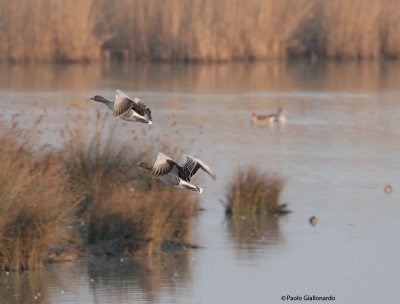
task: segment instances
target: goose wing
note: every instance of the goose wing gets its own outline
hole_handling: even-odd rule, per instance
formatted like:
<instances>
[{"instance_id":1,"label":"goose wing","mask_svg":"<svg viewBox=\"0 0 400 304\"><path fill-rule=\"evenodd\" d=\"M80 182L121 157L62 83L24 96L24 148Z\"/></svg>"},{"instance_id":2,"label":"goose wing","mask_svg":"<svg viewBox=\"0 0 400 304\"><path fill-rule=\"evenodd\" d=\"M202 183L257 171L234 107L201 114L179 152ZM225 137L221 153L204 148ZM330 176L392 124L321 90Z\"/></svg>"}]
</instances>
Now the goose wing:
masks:
<instances>
[{"instance_id":1,"label":"goose wing","mask_svg":"<svg viewBox=\"0 0 400 304\"><path fill-rule=\"evenodd\" d=\"M180 173L182 179L187 180L185 181L190 181L190 179L200 168L208 174L215 180L216 176L209 166L206 164L201 160L193 157L189 155L184 155L180 161L179 165L183 168Z\"/></svg>"},{"instance_id":2,"label":"goose wing","mask_svg":"<svg viewBox=\"0 0 400 304\"><path fill-rule=\"evenodd\" d=\"M153 166L152 173L155 176L160 176L165 175L170 173L177 174L178 170L178 166L175 161L168 156L163 153L159 152L156 160Z\"/></svg>"},{"instance_id":3,"label":"goose wing","mask_svg":"<svg viewBox=\"0 0 400 304\"><path fill-rule=\"evenodd\" d=\"M150 121L151 119L151 111L149 107L147 105L140 101L140 99L136 97L132 99L130 97L120 90L116 90L116 92L114 104L114 116L117 117L121 116L127 112L127 111L132 110L134 111L138 114L142 116L147 116Z\"/></svg>"},{"instance_id":4,"label":"goose wing","mask_svg":"<svg viewBox=\"0 0 400 304\"><path fill-rule=\"evenodd\" d=\"M147 116L147 118L151 121L152 121L151 110L146 104L139 100L139 98L135 98L134 100L136 103L134 110L139 114L142 116Z\"/></svg>"}]
</instances>

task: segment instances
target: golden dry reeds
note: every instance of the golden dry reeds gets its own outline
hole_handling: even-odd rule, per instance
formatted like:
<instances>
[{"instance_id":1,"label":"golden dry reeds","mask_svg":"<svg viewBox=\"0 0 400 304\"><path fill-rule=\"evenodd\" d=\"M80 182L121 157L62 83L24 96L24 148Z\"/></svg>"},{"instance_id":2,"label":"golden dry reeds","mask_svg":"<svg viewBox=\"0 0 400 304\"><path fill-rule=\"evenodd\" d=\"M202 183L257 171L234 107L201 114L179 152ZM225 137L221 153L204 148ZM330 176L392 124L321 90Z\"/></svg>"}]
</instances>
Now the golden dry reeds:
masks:
<instances>
[{"instance_id":1,"label":"golden dry reeds","mask_svg":"<svg viewBox=\"0 0 400 304\"><path fill-rule=\"evenodd\" d=\"M197 209L197 197L191 193L168 188L156 180L146 171L135 165L147 155L155 158L154 146L161 146L163 151L177 150L168 143L154 140L149 147L145 142L147 138L127 133L119 139L116 135L116 123L109 125L109 120L98 113L97 119L93 121L94 128L83 122L64 133L65 145L63 149L65 154L64 169L68 176L74 194L84 198L77 207L77 215L85 225L83 236L96 253L120 254L157 253L165 242L183 245L190 243L191 221Z\"/></svg>"},{"instance_id":2,"label":"golden dry reeds","mask_svg":"<svg viewBox=\"0 0 400 304\"><path fill-rule=\"evenodd\" d=\"M25 270L38 268L45 262L69 260L82 253L121 255L155 254L166 248L186 248L192 244L190 235L192 219L196 213L198 200L195 194L168 188L151 177L148 173L134 164L145 154L154 154L151 147L143 145L142 149L136 148L128 142L119 140L115 133L117 127L102 116L95 118L93 124L81 123L75 128L65 128L63 131L65 143L61 150L47 146L41 147L38 139L40 119L36 120L34 126L24 129L15 122L21 117L17 115L10 124L2 123L0 133L0 270ZM159 143L166 149L165 143Z\"/></svg>"},{"instance_id":3,"label":"golden dry reeds","mask_svg":"<svg viewBox=\"0 0 400 304\"><path fill-rule=\"evenodd\" d=\"M222 0L218 1L206 0L131 0L119 1L97 0L72 0L68 1L48 0L0 0L0 29L3 36L0 42L0 60L16 62L39 61L98 61L101 57L131 60L186 61L221 61L300 57L321 58L398 58L400 54L400 2L393 0L330 0Z\"/></svg>"},{"instance_id":4,"label":"golden dry reeds","mask_svg":"<svg viewBox=\"0 0 400 304\"><path fill-rule=\"evenodd\" d=\"M0 58L13 62L70 62L96 60L100 58L101 42L94 32L97 20L95 2L90 0L73 0L69 1L47 0L20 0L14 1L0 0L0 28L2 35L0 46Z\"/></svg>"},{"instance_id":5,"label":"golden dry reeds","mask_svg":"<svg viewBox=\"0 0 400 304\"><path fill-rule=\"evenodd\" d=\"M59 173L60 156L49 152L45 153L35 150L32 143L32 133L19 129L16 125L8 126L2 124L0 135L0 266L2 270L25 270L40 267L46 258L50 249L54 247L63 245L68 238L67 227L72 222L73 196L68 190L68 179Z\"/></svg>"},{"instance_id":6,"label":"golden dry reeds","mask_svg":"<svg viewBox=\"0 0 400 304\"><path fill-rule=\"evenodd\" d=\"M286 204L281 204L280 199L281 193L284 187L285 183L284 179L275 174L267 174L252 166L251 166L246 169L241 168L236 171L234 178L229 187L226 199L225 208L226 215L237 215L241 216L252 215L281 215L286 214L289 212L286 207Z\"/></svg>"},{"instance_id":7,"label":"golden dry reeds","mask_svg":"<svg viewBox=\"0 0 400 304\"><path fill-rule=\"evenodd\" d=\"M88 237L94 253L98 254L119 255L144 255L159 253L164 246L173 244L175 248L186 248L191 245L191 230L192 219L197 210L197 199L192 194L163 187L159 188L155 187L150 191L146 191L130 186L114 189L110 196L98 199L89 207L87 212L90 216L88 223Z\"/></svg>"}]
</instances>

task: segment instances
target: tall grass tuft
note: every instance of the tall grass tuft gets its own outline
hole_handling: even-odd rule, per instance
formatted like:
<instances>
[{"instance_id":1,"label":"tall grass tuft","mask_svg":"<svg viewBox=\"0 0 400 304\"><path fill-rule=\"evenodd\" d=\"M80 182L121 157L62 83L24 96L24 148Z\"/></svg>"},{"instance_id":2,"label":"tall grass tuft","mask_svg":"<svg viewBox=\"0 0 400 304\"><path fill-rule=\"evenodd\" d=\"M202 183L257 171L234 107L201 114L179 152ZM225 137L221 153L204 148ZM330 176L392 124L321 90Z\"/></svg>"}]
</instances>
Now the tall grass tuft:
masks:
<instances>
[{"instance_id":1,"label":"tall grass tuft","mask_svg":"<svg viewBox=\"0 0 400 304\"><path fill-rule=\"evenodd\" d=\"M233 182L229 185L228 193L226 199L226 206L225 211L227 215L254 215L258 214L265 215L271 214L276 215L282 215L289 212L287 209L285 204L281 204L280 199L281 193L286 182L279 176L274 174L269 174L262 172L254 167L250 167L246 169L238 169L234 176Z\"/></svg>"},{"instance_id":2,"label":"tall grass tuft","mask_svg":"<svg viewBox=\"0 0 400 304\"><path fill-rule=\"evenodd\" d=\"M64 176L59 174L59 167L60 157L56 154L48 152L46 153L35 150L32 144L31 135L35 132L22 131L15 124L11 126L1 125L0 140L0 266L2 270L26 270L40 267L46 259L50 250L54 247L62 245L68 240L68 232L67 227L72 221L74 196L68 190L68 179Z\"/></svg>"},{"instance_id":3,"label":"tall grass tuft","mask_svg":"<svg viewBox=\"0 0 400 304\"><path fill-rule=\"evenodd\" d=\"M197 209L197 198L191 193L183 192L168 188L157 181L146 171L138 167L136 163L147 155L156 156L152 148L143 143L146 139L136 135L132 136L128 133L119 138L116 133L117 124L108 124L109 120L99 115L94 123L94 130L86 124L81 124L75 129L71 128L64 134L66 143L63 150L66 154L64 167L69 179L73 193L82 198L77 210L77 216L84 225L81 229L83 238L95 253L122 254L155 253L160 251L162 245L166 242L181 244L190 243L191 220ZM158 144L168 150L162 142ZM134 144L143 148L133 147Z\"/></svg>"},{"instance_id":4,"label":"tall grass tuft","mask_svg":"<svg viewBox=\"0 0 400 304\"><path fill-rule=\"evenodd\" d=\"M98 114L93 124L87 124L85 119L75 121L75 127L66 127L63 131L64 146L61 151L46 145L40 146L38 138L40 119L36 121L34 127L23 129L17 122L18 116L9 124L0 124L0 270L25 270L38 268L46 262L73 258L72 254L86 253L120 255L155 254L166 248L181 248L191 244L190 234L192 219L196 213L198 201L195 194L168 188L158 182L134 164L146 154L154 154L151 147L144 144L142 149L133 146L126 132L120 139L116 134L116 125ZM177 150L170 147L169 151Z\"/></svg>"},{"instance_id":5,"label":"tall grass tuft","mask_svg":"<svg viewBox=\"0 0 400 304\"><path fill-rule=\"evenodd\" d=\"M94 203L88 211L91 217L89 225L89 242L93 245L94 253L105 253L113 255L129 255L154 254L159 253L162 248L169 248L172 244L175 249L192 245L190 235L192 220L197 210L197 200L193 195L183 192L177 192L172 189L154 187L151 191L146 192L130 187L114 190L111 196Z\"/></svg>"}]
</instances>

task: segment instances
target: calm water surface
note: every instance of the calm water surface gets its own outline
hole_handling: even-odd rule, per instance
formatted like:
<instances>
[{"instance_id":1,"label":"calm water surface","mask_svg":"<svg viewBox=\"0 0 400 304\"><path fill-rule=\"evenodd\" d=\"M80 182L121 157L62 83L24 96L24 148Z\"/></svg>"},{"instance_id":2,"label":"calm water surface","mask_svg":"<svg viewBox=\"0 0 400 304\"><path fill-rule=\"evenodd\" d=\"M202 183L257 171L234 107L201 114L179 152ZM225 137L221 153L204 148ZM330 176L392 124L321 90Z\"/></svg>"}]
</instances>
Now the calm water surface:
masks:
<instances>
[{"instance_id":1,"label":"calm water surface","mask_svg":"<svg viewBox=\"0 0 400 304\"><path fill-rule=\"evenodd\" d=\"M281 296L335 296L335 303L396 303L400 278L398 254L400 250L400 164L399 160L400 140L400 64L394 62L382 63L331 63L312 65L300 62L288 63L207 65L150 65L102 66L96 65L42 66L0 66L0 105L4 120L23 110L23 115L34 118L47 109L46 123L51 130L62 128L66 120L85 112L93 118L96 110L107 112L101 105L90 104L87 99L95 94L102 94L111 98L116 87L142 98L154 109L154 127L148 132L163 135L174 120L182 135L178 140L188 143L195 138L188 151L208 162L219 176L215 183L206 177L198 177L197 183L206 189L199 202L204 209L196 221L193 234L200 249L187 252L163 254L155 259L93 259L48 266L46 270L19 275L0 276L0 303L283 303ZM282 218L226 220L221 204L235 168L255 164L269 172L277 172L288 180L282 196L292 213ZM275 112L279 105L283 107L288 123L283 127L254 127L249 123L253 108L261 113ZM135 124L123 124L127 127L145 133L146 126ZM314 228L308 224L310 215L317 215L319 222ZM382 188L389 183L395 188L391 195L385 195ZM46 138L54 145L60 144L56 134ZM149 155L150 162L156 155Z\"/></svg>"}]
</instances>

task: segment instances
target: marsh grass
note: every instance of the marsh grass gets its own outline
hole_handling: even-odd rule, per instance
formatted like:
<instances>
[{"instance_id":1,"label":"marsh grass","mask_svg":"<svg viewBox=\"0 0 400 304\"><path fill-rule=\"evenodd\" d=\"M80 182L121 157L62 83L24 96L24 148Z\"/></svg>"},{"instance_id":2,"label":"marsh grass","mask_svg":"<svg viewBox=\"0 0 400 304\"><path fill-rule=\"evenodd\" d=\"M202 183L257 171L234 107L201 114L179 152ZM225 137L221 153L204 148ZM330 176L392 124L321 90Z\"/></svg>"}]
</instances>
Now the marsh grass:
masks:
<instances>
[{"instance_id":1,"label":"marsh grass","mask_svg":"<svg viewBox=\"0 0 400 304\"><path fill-rule=\"evenodd\" d=\"M286 207L286 204L281 204L280 197L285 184L285 180L277 174L271 174L265 173L254 167L252 165L246 169L239 168L234 175L233 180L229 186L228 193L226 197L225 210L227 215L281 215L286 214L289 212Z\"/></svg>"},{"instance_id":2,"label":"marsh grass","mask_svg":"<svg viewBox=\"0 0 400 304\"><path fill-rule=\"evenodd\" d=\"M129 0L121 1L95 0L72 0L68 1L48 0L20 0L16 1L0 0L0 30L4 37L0 41L0 59L4 61L20 62L39 61L98 61L102 58L131 60L182 61L221 61L303 57L314 58L398 58L400 54L400 2L391 0L330 0L222 0L218 1L204 0Z\"/></svg>"},{"instance_id":3,"label":"marsh grass","mask_svg":"<svg viewBox=\"0 0 400 304\"><path fill-rule=\"evenodd\" d=\"M145 170L138 167L136 163L140 160L156 157L156 149L175 153L180 150L170 145L169 138L165 141L157 139L150 139L151 145L145 144L147 132L139 134L126 132L132 124L125 127L124 131L117 130L117 123L109 123L110 120L98 113L94 123L94 129L84 123L76 124L75 128L71 127L64 133L65 141L64 151L66 156L64 164L74 195L84 198L78 207L77 214L80 222L84 223L82 234L87 243L95 253L105 253L115 255L123 254L128 255L143 253L148 254L157 253L165 242L170 242L180 244L190 243L191 220L197 209L197 198L192 194L168 188L155 179ZM120 138L115 134L119 131L125 133Z\"/></svg>"},{"instance_id":4,"label":"marsh grass","mask_svg":"<svg viewBox=\"0 0 400 304\"><path fill-rule=\"evenodd\" d=\"M62 245L68 240L67 226L71 223L74 197L68 190L68 181L66 177L59 174L59 165L60 159L58 155L53 153L35 150L32 143L32 133L28 131L23 131L15 123L11 126L2 125L0 133L0 266L2 270L25 270L40 267L46 258L49 251L52 247Z\"/></svg>"},{"instance_id":5,"label":"marsh grass","mask_svg":"<svg viewBox=\"0 0 400 304\"><path fill-rule=\"evenodd\" d=\"M192 220L197 210L197 201L193 195L183 192L175 192L171 189L154 187L151 191L146 192L127 187L114 191L110 197L94 204L95 208L88 211L92 213L89 230L89 242L94 245L93 249L96 253L112 255L130 255L157 254L165 244L170 244L184 246L192 244L190 235Z\"/></svg>"},{"instance_id":6,"label":"marsh grass","mask_svg":"<svg viewBox=\"0 0 400 304\"><path fill-rule=\"evenodd\" d=\"M157 181L134 163L148 155L155 157L152 146L145 144L140 148L133 146L130 141L137 135L124 134L121 138L117 136L117 122L108 124L109 120L98 114L91 125L84 119L64 128L62 132L64 145L60 150L44 145L38 147L38 139L40 119L36 120L32 127L25 124L23 129L17 122L21 118L17 116L9 124L1 123L0 138L0 266L2 270L25 270L39 268L46 262L74 259L77 255L95 253L117 255L156 254L161 251L165 243L181 245L191 244L190 234L192 219L197 210L197 196L191 193L168 188ZM160 140L154 145L166 148L169 144ZM137 140L144 140L145 136L138 136ZM180 149L170 148L170 152Z\"/></svg>"}]
</instances>

